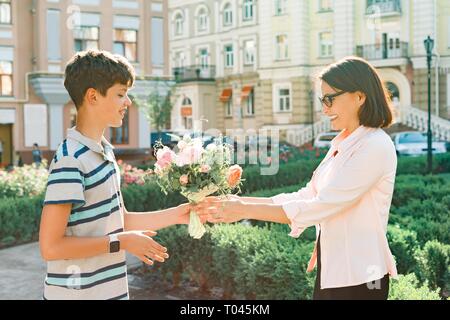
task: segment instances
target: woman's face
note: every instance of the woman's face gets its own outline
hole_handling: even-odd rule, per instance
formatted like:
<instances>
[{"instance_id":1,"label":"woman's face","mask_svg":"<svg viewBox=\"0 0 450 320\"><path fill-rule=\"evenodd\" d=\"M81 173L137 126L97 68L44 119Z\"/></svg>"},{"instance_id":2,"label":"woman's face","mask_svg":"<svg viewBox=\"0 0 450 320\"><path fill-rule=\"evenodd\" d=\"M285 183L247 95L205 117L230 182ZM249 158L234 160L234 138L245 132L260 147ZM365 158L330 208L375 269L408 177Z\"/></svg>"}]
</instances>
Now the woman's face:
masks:
<instances>
[{"instance_id":1,"label":"woman's face","mask_svg":"<svg viewBox=\"0 0 450 320\"><path fill-rule=\"evenodd\" d=\"M352 132L360 126L360 123L358 115L359 108L365 103L365 95L360 92L355 92L353 93L336 90L323 80L321 84L322 96L322 109L324 114L330 118L332 130L341 130L346 129ZM337 96L336 96L337 93L343 93Z\"/></svg>"}]
</instances>

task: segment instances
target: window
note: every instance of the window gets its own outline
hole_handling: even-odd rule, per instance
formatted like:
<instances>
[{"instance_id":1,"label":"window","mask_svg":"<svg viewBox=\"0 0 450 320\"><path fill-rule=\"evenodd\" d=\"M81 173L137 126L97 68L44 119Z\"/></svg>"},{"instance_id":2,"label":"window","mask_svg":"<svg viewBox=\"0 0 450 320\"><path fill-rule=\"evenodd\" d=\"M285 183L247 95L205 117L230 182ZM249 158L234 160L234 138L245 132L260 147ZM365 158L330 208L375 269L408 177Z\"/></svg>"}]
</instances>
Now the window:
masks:
<instances>
[{"instance_id":1,"label":"window","mask_svg":"<svg viewBox=\"0 0 450 320\"><path fill-rule=\"evenodd\" d=\"M53 61L57 61L61 60L61 56L60 33L60 11L58 10L49 9L47 12L47 24L46 28L47 34L47 58Z\"/></svg>"},{"instance_id":2,"label":"window","mask_svg":"<svg viewBox=\"0 0 450 320\"><path fill-rule=\"evenodd\" d=\"M253 115L255 114L254 103L254 90L251 90L246 100L246 114L249 115Z\"/></svg>"},{"instance_id":3,"label":"window","mask_svg":"<svg viewBox=\"0 0 450 320\"><path fill-rule=\"evenodd\" d=\"M232 94L229 98L229 99L226 103L226 117L232 117L233 115L233 105L232 100L233 102L233 97Z\"/></svg>"},{"instance_id":4,"label":"window","mask_svg":"<svg viewBox=\"0 0 450 320\"><path fill-rule=\"evenodd\" d=\"M275 0L275 15L281 15L286 14L287 4L287 0Z\"/></svg>"},{"instance_id":5,"label":"window","mask_svg":"<svg viewBox=\"0 0 450 320\"><path fill-rule=\"evenodd\" d=\"M291 110L290 95L290 89L288 88L279 88L277 94L278 92L278 111L281 112L286 112Z\"/></svg>"},{"instance_id":6,"label":"window","mask_svg":"<svg viewBox=\"0 0 450 320\"><path fill-rule=\"evenodd\" d=\"M204 48L203 48L199 50L200 62L201 68L206 69L204 68L208 68L209 64L209 56L208 49Z\"/></svg>"},{"instance_id":7,"label":"window","mask_svg":"<svg viewBox=\"0 0 450 320\"><path fill-rule=\"evenodd\" d=\"M447 75L447 92L446 90L447 98L447 106L450 107L450 73L448 74Z\"/></svg>"},{"instance_id":8,"label":"window","mask_svg":"<svg viewBox=\"0 0 450 320\"><path fill-rule=\"evenodd\" d=\"M175 22L175 35L177 35L178 36L183 34L184 24L184 19L181 13L179 13L176 15Z\"/></svg>"},{"instance_id":9,"label":"window","mask_svg":"<svg viewBox=\"0 0 450 320\"><path fill-rule=\"evenodd\" d=\"M225 48L225 67L228 68L233 67L234 65L234 61L233 46L231 45L226 45Z\"/></svg>"},{"instance_id":10,"label":"window","mask_svg":"<svg viewBox=\"0 0 450 320\"><path fill-rule=\"evenodd\" d=\"M137 30L115 29L114 32L114 53L119 54L127 58L131 62L137 62Z\"/></svg>"},{"instance_id":11,"label":"window","mask_svg":"<svg viewBox=\"0 0 450 320\"><path fill-rule=\"evenodd\" d=\"M165 60L164 49L164 23L163 18L153 17L152 22L151 38L152 62L153 65L164 65Z\"/></svg>"},{"instance_id":12,"label":"window","mask_svg":"<svg viewBox=\"0 0 450 320\"><path fill-rule=\"evenodd\" d=\"M80 51L84 51L90 49L99 49L99 27L81 26L73 28L74 40L74 49L76 52Z\"/></svg>"},{"instance_id":13,"label":"window","mask_svg":"<svg viewBox=\"0 0 450 320\"><path fill-rule=\"evenodd\" d=\"M320 53L320 57L332 57L333 55L333 36L331 32L323 32L319 34Z\"/></svg>"},{"instance_id":14,"label":"window","mask_svg":"<svg viewBox=\"0 0 450 320\"><path fill-rule=\"evenodd\" d=\"M129 111L125 113L125 117L124 117L122 126L117 128L110 128L110 135L111 139L110 140L112 144L128 144L129 142Z\"/></svg>"},{"instance_id":15,"label":"window","mask_svg":"<svg viewBox=\"0 0 450 320\"><path fill-rule=\"evenodd\" d=\"M332 9L332 1L334 0L319 0L319 12L326 11L331 11Z\"/></svg>"},{"instance_id":16,"label":"window","mask_svg":"<svg viewBox=\"0 0 450 320\"><path fill-rule=\"evenodd\" d=\"M11 24L11 0L0 0L0 24Z\"/></svg>"},{"instance_id":17,"label":"window","mask_svg":"<svg viewBox=\"0 0 450 320\"><path fill-rule=\"evenodd\" d=\"M223 13L223 24L224 26L228 26L232 25L233 21L233 18L232 7L230 3L229 3L225 5Z\"/></svg>"},{"instance_id":18,"label":"window","mask_svg":"<svg viewBox=\"0 0 450 320\"><path fill-rule=\"evenodd\" d=\"M12 96L12 81L13 77L12 74L13 66L13 62L11 61L0 60L0 96Z\"/></svg>"},{"instance_id":19,"label":"window","mask_svg":"<svg viewBox=\"0 0 450 320\"><path fill-rule=\"evenodd\" d=\"M253 40L249 40L244 42L244 64L247 65L253 65L255 61L255 41Z\"/></svg>"},{"instance_id":20,"label":"window","mask_svg":"<svg viewBox=\"0 0 450 320\"><path fill-rule=\"evenodd\" d=\"M188 97L184 97L182 101L181 112L182 120L184 128L188 130L192 129L193 120L192 115L192 102Z\"/></svg>"},{"instance_id":21,"label":"window","mask_svg":"<svg viewBox=\"0 0 450 320\"><path fill-rule=\"evenodd\" d=\"M288 50L287 35L278 35L276 38L276 60L284 60L288 59Z\"/></svg>"},{"instance_id":22,"label":"window","mask_svg":"<svg viewBox=\"0 0 450 320\"><path fill-rule=\"evenodd\" d=\"M448 18L448 34L447 32L448 36L448 48L450 48L450 15Z\"/></svg>"},{"instance_id":23,"label":"window","mask_svg":"<svg viewBox=\"0 0 450 320\"><path fill-rule=\"evenodd\" d=\"M382 14L397 14L401 13L401 1L399 0L367 0L366 13L367 14L381 13Z\"/></svg>"},{"instance_id":24,"label":"window","mask_svg":"<svg viewBox=\"0 0 450 320\"><path fill-rule=\"evenodd\" d=\"M243 9L243 20L252 20L253 18L254 12L253 14L254 6L253 0L244 0Z\"/></svg>"},{"instance_id":25,"label":"window","mask_svg":"<svg viewBox=\"0 0 450 320\"><path fill-rule=\"evenodd\" d=\"M175 57L175 63L176 67L177 67L181 68L185 66L185 59L186 61L185 53L182 51L178 51L180 52L176 52Z\"/></svg>"},{"instance_id":26,"label":"window","mask_svg":"<svg viewBox=\"0 0 450 320\"><path fill-rule=\"evenodd\" d=\"M199 32L206 31L208 26L208 15L205 9L203 8L199 11L198 18L198 30Z\"/></svg>"}]
</instances>

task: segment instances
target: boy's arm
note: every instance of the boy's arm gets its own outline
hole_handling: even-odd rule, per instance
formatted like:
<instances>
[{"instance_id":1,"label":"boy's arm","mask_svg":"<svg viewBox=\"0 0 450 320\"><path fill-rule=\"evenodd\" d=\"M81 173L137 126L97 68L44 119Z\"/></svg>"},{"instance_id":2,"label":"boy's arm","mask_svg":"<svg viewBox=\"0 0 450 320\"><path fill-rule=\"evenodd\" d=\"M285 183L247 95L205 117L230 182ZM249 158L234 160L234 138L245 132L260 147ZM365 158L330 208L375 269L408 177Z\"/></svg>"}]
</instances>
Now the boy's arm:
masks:
<instances>
[{"instance_id":1,"label":"boy's arm","mask_svg":"<svg viewBox=\"0 0 450 320\"><path fill-rule=\"evenodd\" d=\"M62 204L45 205L42 212L39 240L42 257L46 260L67 259L75 259L86 258L107 253L109 250L109 236L86 238L65 237L65 233L67 222L71 211L72 203Z\"/></svg>"},{"instance_id":2,"label":"boy's arm","mask_svg":"<svg viewBox=\"0 0 450 320\"><path fill-rule=\"evenodd\" d=\"M190 208L188 204L182 204L178 206L166 209L148 212L129 212L124 208L125 215L124 216L125 231L140 230L144 229L147 230L157 230L165 228L173 225L180 224L185 224L189 223L189 210Z\"/></svg>"},{"instance_id":3,"label":"boy's arm","mask_svg":"<svg viewBox=\"0 0 450 320\"><path fill-rule=\"evenodd\" d=\"M73 204L48 204L44 206L41 219L40 232L39 239L41 254L45 261L54 260L79 259L87 258L109 253L109 236L93 237L69 237L65 236L65 232L72 205ZM121 249L128 251L136 256L144 262L151 265L153 262L149 258L162 262L169 256L166 253L167 249L155 242L151 237L157 234L152 231L136 231L134 232L123 232L117 234L121 244Z\"/></svg>"}]
</instances>

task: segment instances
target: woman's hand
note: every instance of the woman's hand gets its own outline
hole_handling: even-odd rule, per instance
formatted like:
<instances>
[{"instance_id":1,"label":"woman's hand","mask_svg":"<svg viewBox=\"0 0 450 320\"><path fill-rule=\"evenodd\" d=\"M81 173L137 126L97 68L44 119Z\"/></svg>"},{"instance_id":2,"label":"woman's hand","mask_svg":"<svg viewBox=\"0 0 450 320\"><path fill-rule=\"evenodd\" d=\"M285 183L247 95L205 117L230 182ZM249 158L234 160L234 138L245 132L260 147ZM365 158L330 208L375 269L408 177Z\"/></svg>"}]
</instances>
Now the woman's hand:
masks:
<instances>
[{"instance_id":1,"label":"woman's hand","mask_svg":"<svg viewBox=\"0 0 450 320\"><path fill-rule=\"evenodd\" d=\"M118 234L118 238L121 244L121 248L136 256L137 257L146 264L153 265L154 263L151 259L161 262L164 262L169 256L167 253L167 248L164 247L151 238L157 234L156 232L148 230L149 231L131 231L123 232Z\"/></svg>"},{"instance_id":2,"label":"woman's hand","mask_svg":"<svg viewBox=\"0 0 450 320\"><path fill-rule=\"evenodd\" d=\"M245 218L243 213L245 206L238 196L232 195L227 196L223 198L219 197L209 197L204 201L197 206L197 209L202 215L207 217L207 221L213 223L230 223L234 222L239 221Z\"/></svg>"}]
</instances>

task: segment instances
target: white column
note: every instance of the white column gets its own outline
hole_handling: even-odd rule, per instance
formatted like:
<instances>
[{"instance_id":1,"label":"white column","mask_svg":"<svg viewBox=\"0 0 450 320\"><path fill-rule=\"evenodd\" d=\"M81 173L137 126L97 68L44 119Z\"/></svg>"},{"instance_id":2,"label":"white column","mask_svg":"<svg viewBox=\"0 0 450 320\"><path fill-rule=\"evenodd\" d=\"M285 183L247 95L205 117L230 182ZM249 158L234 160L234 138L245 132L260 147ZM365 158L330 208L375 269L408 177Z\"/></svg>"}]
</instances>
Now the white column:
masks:
<instances>
[{"instance_id":1,"label":"white column","mask_svg":"<svg viewBox=\"0 0 450 320\"><path fill-rule=\"evenodd\" d=\"M434 31L435 21L435 10L436 10L434 1L429 1L413 0L413 26L414 44L413 49L414 51L413 56L420 56L426 54L423 42L427 37L429 35L436 40L436 35Z\"/></svg>"},{"instance_id":2,"label":"white column","mask_svg":"<svg viewBox=\"0 0 450 320\"><path fill-rule=\"evenodd\" d=\"M138 134L139 138L139 148L150 148L150 125L143 111L139 107L138 111L138 115L139 127L138 125L139 130Z\"/></svg>"},{"instance_id":3,"label":"white column","mask_svg":"<svg viewBox=\"0 0 450 320\"><path fill-rule=\"evenodd\" d=\"M49 117L50 139L50 150L56 150L59 144L64 140L63 123L63 116L64 104L48 104L49 113Z\"/></svg>"}]
</instances>

